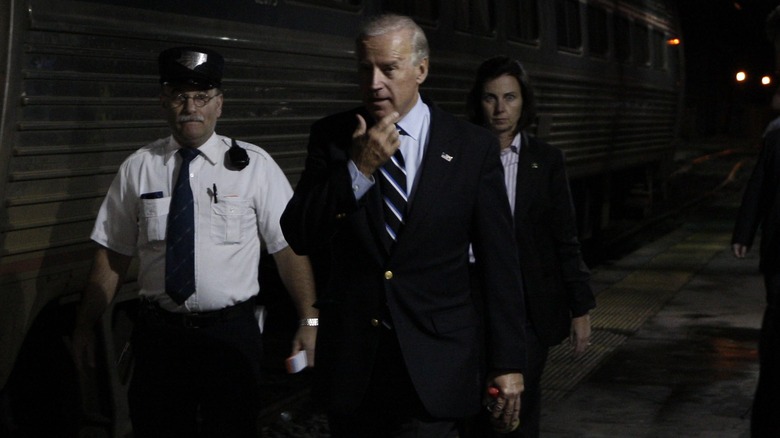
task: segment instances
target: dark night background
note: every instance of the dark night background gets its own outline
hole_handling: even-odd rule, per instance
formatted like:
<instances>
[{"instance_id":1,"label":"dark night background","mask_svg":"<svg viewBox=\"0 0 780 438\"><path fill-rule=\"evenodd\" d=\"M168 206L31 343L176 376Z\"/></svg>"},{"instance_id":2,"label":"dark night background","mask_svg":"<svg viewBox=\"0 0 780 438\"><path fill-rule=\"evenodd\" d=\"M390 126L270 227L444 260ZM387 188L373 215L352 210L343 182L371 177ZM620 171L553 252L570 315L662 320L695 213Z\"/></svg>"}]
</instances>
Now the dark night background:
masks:
<instances>
[{"instance_id":1,"label":"dark night background","mask_svg":"<svg viewBox=\"0 0 780 438\"><path fill-rule=\"evenodd\" d=\"M762 75L775 73L774 48L765 33L765 19L780 0L677 0L681 21L683 45L686 65L685 114L682 130L683 139L700 138L718 135L749 136L758 136L773 114L770 108L770 98L777 84L764 88L757 82ZM746 83L737 84L734 78L738 70L745 70L749 75ZM774 75L775 81L780 80L780 76Z\"/></svg>"}]
</instances>

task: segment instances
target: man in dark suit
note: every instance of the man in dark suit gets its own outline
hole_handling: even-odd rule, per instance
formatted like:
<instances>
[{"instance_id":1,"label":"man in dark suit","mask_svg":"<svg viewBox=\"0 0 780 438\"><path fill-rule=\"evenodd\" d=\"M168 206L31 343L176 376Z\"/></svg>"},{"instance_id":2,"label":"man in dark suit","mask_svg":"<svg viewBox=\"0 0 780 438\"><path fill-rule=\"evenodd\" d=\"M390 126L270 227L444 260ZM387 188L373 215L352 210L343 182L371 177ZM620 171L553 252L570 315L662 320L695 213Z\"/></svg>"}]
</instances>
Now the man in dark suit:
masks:
<instances>
[{"instance_id":1,"label":"man in dark suit","mask_svg":"<svg viewBox=\"0 0 780 438\"><path fill-rule=\"evenodd\" d=\"M494 411L502 424L511 425L518 417L523 382L521 373L525 365L523 296L516 250L512 242L512 225L495 138L483 129L458 120L420 97L418 89L428 75L428 45L423 31L408 16L382 15L367 22L356 40L363 107L321 119L312 126L305 170L281 221L285 235L296 253L314 255L314 264L328 263L327 281L318 292L319 324L317 344L317 393L325 404L333 437L381 437L386 436L455 437L455 420L478 412L486 387L480 371L480 321L469 285L468 250L470 242L483 263L484 306L488 315L486 348L490 374L487 382L500 390Z\"/></svg>"},{"instance_id":2,"label":"man in dark suit","mask_svg":"<svg viewBox=\"0 0 780 438\"><path fill-rule=\"evenodd\" d=\"M735 257L741 259L746 256L752 245L757 232L761 226L760 259L759 268L764 277L767 304L763 317L759 340L759 378L753 401L751 420L751 438L780 437L780 417L777 413L780 402L780 155L780 132L778 118L769 123L764 133L762 148L743 196L732 237L732 250ZM766 22L767 37L775 44L775 64L780 66L780 5L768 15ZM780 87L775 92L771 104L773 110L780 111Z\"/></svg>"},{"instance_id":3,"label":"man in dark suit","mask_svg":"<svg viewBox=\"0 0 780 438\"><path fill-rule=\"evenodd\" d=\"M522 410L519 429L507 436L518 437L538 437L541 403L541 378L550 348L570 336L575 356L583 353L589 344L590 324L588 313L596 304L589 282L590 274L582 259L577 233L576 220L562 151L522 131L535 119L535 102L533 90L526 74L519 62L503 55L486 60L479 68L474 86L469 94L467 105L470 121L488 128L498 137L501 148L501 159L505 172L505 182L514 217L515 235L520 258L527 312L526 343L528 366L524 375L525 390L522 396ZM492 428L480 423L474 433L478 436L493 436ZM477 265L482 262L475 256Z\"/></svg>"},{"instance_id":4,"label":"man in dark suit","mask_svg":"<svg viewBox=\"0 0 780 438\"><path fill-rule=\"evenodd\" d=\"M735 258L744 258L752 245L759 226L761 227L760 259L759 267L764 277L767 303L761 327L759 342L759 378L753 402L751 421L751 437L780 437L780 418L777 414L777 409L780 404L780 231L780 173L780 129L775 129L766 133L760 154L743 196L732 238L732 248Z\"/></svg>"}]
</instances>

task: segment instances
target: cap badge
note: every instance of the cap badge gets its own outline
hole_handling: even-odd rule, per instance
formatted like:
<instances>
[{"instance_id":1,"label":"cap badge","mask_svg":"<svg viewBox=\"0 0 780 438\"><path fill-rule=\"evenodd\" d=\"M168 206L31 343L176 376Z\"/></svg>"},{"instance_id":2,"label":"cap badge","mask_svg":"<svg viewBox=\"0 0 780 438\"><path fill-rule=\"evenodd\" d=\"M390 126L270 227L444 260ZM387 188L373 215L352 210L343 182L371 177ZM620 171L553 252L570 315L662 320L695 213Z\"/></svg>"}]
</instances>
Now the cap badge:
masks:
<instances>
[{"instance_id":1,"label":"cap badge","mask_svg":"<svg viewBox=\"0 0 780 438\"><path fill-rule=\"evenodd\" d=\"M175 61L192 71L197 67L207 62L208 55L204 53L198 52L186 51L182 53L180 58Z\"/></svg>"}]
</instances>

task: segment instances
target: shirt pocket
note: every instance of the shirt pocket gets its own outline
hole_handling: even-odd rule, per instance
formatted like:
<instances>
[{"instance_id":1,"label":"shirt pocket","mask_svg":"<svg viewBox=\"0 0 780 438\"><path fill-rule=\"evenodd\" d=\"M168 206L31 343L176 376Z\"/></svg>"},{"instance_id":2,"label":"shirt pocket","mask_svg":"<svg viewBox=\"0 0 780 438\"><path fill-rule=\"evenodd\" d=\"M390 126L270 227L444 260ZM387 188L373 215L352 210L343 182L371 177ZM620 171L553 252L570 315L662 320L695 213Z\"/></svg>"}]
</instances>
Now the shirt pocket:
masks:
<instances>
[{"instance_id":1,"label":"shirt pocket","mask_svg":"<svg viewBox=\"0 0 780 438\"><path fill-rule=\"evenodd\" d=\"M139 215L140 221L140 235L141 239L146 239L140 244L157 242L165 240L166 234L167 221L170 205L171 197L151 199L141 199L141 210Z\"/></svg>"},{"instance_id":2,"label":"shirt pocket","mask_svg":"<svg viewBox=\"0 0 780 438\"><path fill-rule=\"evenodd\" d=\"M219 244L236 244L241 243L246 232L245 228L251 226L255 216L247 201L236 198L227 197L219 199L219 202L211 204L212 208L212 216L211 235L215 242Z\"/></svg>"}]
</instances>

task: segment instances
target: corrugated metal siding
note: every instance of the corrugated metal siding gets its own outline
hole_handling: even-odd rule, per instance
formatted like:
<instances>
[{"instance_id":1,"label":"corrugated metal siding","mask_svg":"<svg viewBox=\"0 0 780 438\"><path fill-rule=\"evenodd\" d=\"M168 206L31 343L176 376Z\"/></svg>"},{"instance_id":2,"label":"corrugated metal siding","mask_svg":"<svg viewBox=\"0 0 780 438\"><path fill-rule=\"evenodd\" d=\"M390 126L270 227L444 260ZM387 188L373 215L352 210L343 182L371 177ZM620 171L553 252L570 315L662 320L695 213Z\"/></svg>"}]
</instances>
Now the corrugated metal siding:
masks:
<instances>
[{"instance_id":1,"label":"corrugated metal siding","mask_svg":"<svg viewBox=\"0 0 780 438\"><path fill-rule=\"evenodd\" d=\"M10 256L87 243L95 211L119 163L136 148L169 133L158 108L156 57L160 49L177 44L212 45L226 56L225 105L217 132L261 145L275 157L294 185L302 169L309 125L317 118L357 103L352 43L349 39L256 26L82 2L31 0L30 29L21 34L23 49L20 65L23 76L22 91L10 100L17 102L13 150L5 194L7 217L2 255ZM528 64L537 89L540 112L553 122L547 140L566 151L572 177L629 167L669 153L678 92L648 80L644 85L629 85L616 74L600 77L588 59L574 60L580 67L578 75L557 74L541 58ZM462 115L465 96L482 55L465 56L452 47L434 53L430 76L424 88L444 109ZM211 35L199 33L206 28Z\"/></svg>"},{"instance_id":2,"label":"corrugated metal siding","mask_svg":"<svg viewBox=\"0 0 780 438\"><path fill-rule=\"evenodd\" d=\"M650 81L630 85L610 80L606 77L600 81L548 76L535 78L539 111L552 119L550 133L544 138L566 152L570 176L586 176L611 170L619 170L662 159L672 153L675 119L677 115L677 91L654 87Z\"/></svg>"},{"instance_id":3,"label":"corrugated metal siding","mask_svg":"<svg viewBox=\"0 0 780 438\"><path fill-rule=\"evenodd\" d=\"M274 156L294 184L302 170L308 131L311 122L335 110L355 105L354 65L351 40L322 37L303 39L302 35L231 22L218 37L192 34L193 28L214 29L214 22L189 17L185 20L170 15L83 3L32 2L29 31L23 34L23 92L18 98L16 130L6 192L7 220L2 254L6 256L87 244L95 213L120 162L137 148L169 133L159 108L156 57L162 48L179 44L211 45L226 56L224 111L216 131L261 145Z\"/></svg>"}]
</instances>

